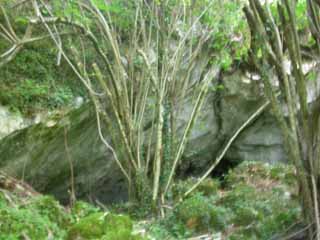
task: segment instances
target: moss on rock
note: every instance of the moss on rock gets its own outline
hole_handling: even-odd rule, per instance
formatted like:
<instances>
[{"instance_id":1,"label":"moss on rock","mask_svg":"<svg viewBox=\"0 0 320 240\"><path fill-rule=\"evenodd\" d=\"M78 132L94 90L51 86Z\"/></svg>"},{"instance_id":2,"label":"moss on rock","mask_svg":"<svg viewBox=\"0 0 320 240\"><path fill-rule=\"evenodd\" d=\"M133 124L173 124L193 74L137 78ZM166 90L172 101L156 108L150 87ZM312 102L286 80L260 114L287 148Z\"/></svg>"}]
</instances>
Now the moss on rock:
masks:
<instances>
[{"instance_id":1,"label":"moss on rock","mask_svg":"<svg viewBox=\"0 0 320 240\"><path fill-rule=\"evenodd\" d=\"M119 240L119 239L128 240L142 240L142 236L134 235L132 234L133 230L133 223L129 216L123 215L118 215L110 213L106 213L96 212L82 218L69 229L67 240L86 239Z\"/></svg>"},{"instance_id":2,"label":"moss on rock","mask_svg":"<svg viewBox=\"0 0 320 240\"><path fill-rule=\"evenodd\" d=\"M100 238L104 235L106 227L106 225L104 219L104 214L102 213L95 213L81 219L78 223L74 224L69 230L67 239L69 240L84 239L95 239Z\"/></svg>"}]
</instances>

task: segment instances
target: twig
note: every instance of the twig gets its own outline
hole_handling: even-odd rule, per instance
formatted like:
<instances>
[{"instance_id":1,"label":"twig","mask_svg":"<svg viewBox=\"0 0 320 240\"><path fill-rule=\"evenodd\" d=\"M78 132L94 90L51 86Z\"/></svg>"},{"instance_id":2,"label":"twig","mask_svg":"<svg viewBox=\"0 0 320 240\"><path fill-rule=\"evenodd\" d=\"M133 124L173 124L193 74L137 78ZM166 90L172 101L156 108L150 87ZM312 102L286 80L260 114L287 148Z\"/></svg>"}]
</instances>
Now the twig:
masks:
<instances>
[{"instance_id":1,"label":"twig","mask_svg":"<svg viewBox=\"0 0 320 240\"><path fill-rule=\"evenodd\" d=\"M234 142L241 132L267 108L271 102L268 100L254 112L238 129L235 133L229 140L221 153L216 159L214 163L212 165L203 176L199 179L197 183L192 186L187 192L185 192L183 197L185 197L188 195L200 185L209 175L221 161L233 142Z\"/></svg>"},{"instance_id":2,"label":"twig","mask_svg":"<svg viewBox=\"0 0 320 240\"><path fill-rule=\"evenodd\" d=\"M64 127L64 140L65 150L67 157L68 163L69 161L70 173L70 183L71 187L70 198L70 205L72 208L76 200L75 190L74 175L74 167L72 159L70 155L70 150L69 150L67 134L67 129L65 125Z\"/></svg>"}]
</instances>

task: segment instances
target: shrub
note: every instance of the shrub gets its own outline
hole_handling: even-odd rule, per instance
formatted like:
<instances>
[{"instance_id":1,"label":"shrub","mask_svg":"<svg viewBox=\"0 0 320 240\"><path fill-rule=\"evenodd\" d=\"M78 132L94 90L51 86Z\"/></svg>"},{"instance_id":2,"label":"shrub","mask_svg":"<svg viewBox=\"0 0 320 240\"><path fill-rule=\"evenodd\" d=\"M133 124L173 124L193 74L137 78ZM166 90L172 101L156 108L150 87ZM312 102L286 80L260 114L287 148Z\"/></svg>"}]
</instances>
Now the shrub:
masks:
<instances>
[{"instance_id":1,"label":"shrub","mask_svg":"<svg viewBox=\"0 0 320 240\"><path fill-rule=\"evenodd\" d=\"M227 225L229 212L224 208L219 206L215 206L210 200L210 199L203 196L199 194L195 194L195 195L187 199L177 206L178 207L174 210L174 214L177 219L184 223L189 229L201 231L202 230L207 230L213 228L217 230L221 230Z\"/></svg>"},{"instance_id":2,"label":"shrub","mask_svg":"<svg viewBox=\"0 0 320 240\"><path fill-rule=\"evenodd\" d=\"M90 215L91 214L97 213L101 210L100 209L88 203L81 201L77 201L74 205L72 209L71 210L72 216L74 221L79 221L79 219Z\"/></svg>"},{"instance_id":3,"label":"shrub","mask_svg":"<svg viewBox=\"0 0 320 240\"><path fill-rule=\"evenodd\" d=\"M219 180L215 179L207 178L199 185L197 189L194 190L191 194L191 196L199 193L203 195L204 196L211 196L217 194L218 190L219 190L220 184ZM173 185L172 190L173 198L177 200L181 198L185 192L189 190L198 180L197 178L190 178L188 179L179 181Z\"/></svg>"},{"instance_id":4,"label":"shrub","mask_svg":"<svg viewBox=\"0 0 320 240\"><path fill-rule=\"evenodd\" d=\"M84 239L91 239L114 240L122 239L125 240L142 240L143 238L137 235L136 236L132 234L133 228L133 223L129 216L123 215L118 215L110 213L105 213L97 212L88 215L82 218L69 229L67 240Z\"/></svg>"},{"instance_id":5,"label":"shrub","mask_svg":"<svg viewBox=\"0 0 320 240\"><path fill-rule=\"evenodd\" d=\"M23 207L28 208L36 210L39 214L43 216L47 216L48 218L51 222L55 222L59 227L65 227L65 226L70 224L71 220L70 215L66 213L66 211L53 197L49 196L40 196L42 197L37 197L31 200L31 202L26 206Z\"/></svg>"},{"instance_id":6,"label":"shrub","mask_svg":"<svg viewBox=\"0 0 320 240\"><path fill-rule=\"evenodd\" d=\"M28 237L30 239L47 239L51 234L56 240L63 239L66 234L64 230L59 228L58 224L54 221L52 221L48 215L42 215L37 209L30 206L30 208L22 207L0 207L0 240L14 239L16 240Z\"/></svg>"},{"instance_id":7,"label":"shrub","mask_svg":"<svg viewBox=\"0 0 320 240\"><path fill-rule=\"evenodd\" d=\"M299 207L298 201L294 198L292 193L296 192L296 184L294 171L293 167L280 164L274 165L262 164L264 163L245 162L240 165L229 173L226 179L227 192L219 201L223 206L232 210L233 214L232 222L236 229L229 237L230 240L237 239L241 240L248 239L269 239L274 235L280 233L296 222L301 216L301 211Z\"/></svg>"},{"instance_id":8,"label":"shrub","mask_svg":"<svg viewBox=\"0 0 320 240\"><path fill-rule=\"evenodd\" d=\"M100 238L104 235L106 227L106 225L104 219L104 214L102 213L95 213L90 215L89 215L79 220L79 222L74 224L69 230L67 239L69 240L82 239L93 239Z\"/></svg>"}]
</instances>

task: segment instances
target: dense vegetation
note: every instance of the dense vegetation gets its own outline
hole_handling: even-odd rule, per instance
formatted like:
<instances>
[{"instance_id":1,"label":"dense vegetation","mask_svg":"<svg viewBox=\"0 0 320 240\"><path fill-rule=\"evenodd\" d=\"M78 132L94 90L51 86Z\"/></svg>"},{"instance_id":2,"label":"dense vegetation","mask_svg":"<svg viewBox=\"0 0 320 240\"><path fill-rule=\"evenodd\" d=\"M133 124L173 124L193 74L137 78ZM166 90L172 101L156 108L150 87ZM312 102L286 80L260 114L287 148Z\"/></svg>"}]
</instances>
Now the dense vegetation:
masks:
<instances>
[{"instance_id":1,"label":"dense vegetation","mask_svg":"<svg viewBox=\"0 0 320 240\"><path fill-rule=\"evenodd\" d=\"M281 165L272 166L260 163L245 162L230 172L222 182L216 179L209 179L202 183L198 189L183 202L177 204L174 210L163 219L148 219L148 221L141 221L145 213L142 208L128 204L122 204L111 206L106 209L100 209L83 202L78 202L70 209L64 208L50 196L23 197L16 193L4 191L0 196L0 228L1 232L0 239L19 239L26 236L31 239L67 239L71 240L80 239L136 240L153 239L186 239L190 237L207 234L220 238L225 237L230 240L267 239L286 231L291 232L298 226L301 215L301 210L298 203L297 188L293 167ZM184 192L196 180L191 178L184 181L177 182L174 187L174 198L178 200Z\"/></svg>"},{"instance_id":2,"label":"dense vegetation","mask_svg":"<svg viewBox=\"0 0 320 240\"><path fill-rule=\"evenodd\" d=\"M54 60L56 57L56 52L50 42L43 42L39 41L31 44L27 44L21 52L8 64L4 65L1 69L1 81L0 90L1 88L0 99L2 105L8 105L12 110L20 112L25 115L31 114L47 109L53 109L65 106L71 103L74 97L84 95L83 88L77 83L75 78L68 68L61 70L61 66L57 66ZM7 47L5 41L0 41L0 51L4 53ZM21 23L18 21L18 27Z\"/></svg>"}]
</instances>

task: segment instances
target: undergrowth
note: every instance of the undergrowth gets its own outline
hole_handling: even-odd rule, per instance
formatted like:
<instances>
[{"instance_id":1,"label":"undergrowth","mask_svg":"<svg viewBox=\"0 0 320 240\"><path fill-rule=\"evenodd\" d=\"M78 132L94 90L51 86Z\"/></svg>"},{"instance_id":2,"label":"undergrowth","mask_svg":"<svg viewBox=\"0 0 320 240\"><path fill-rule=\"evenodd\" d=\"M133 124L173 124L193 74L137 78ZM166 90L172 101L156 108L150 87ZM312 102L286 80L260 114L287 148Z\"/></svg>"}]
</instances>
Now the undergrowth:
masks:
<instances>
[{"instance_id":1,"label":"undergrowth","mask_svg":"<svg viewBox=\"0 0 320 240\"><path fill-rule=\"evenodd\" d=\"M206 234L219 236L223 239L236 240L247 240L254 239L265 240L270 239L274 236L285 232L292 226L301 220L301 211L297 197L297 188L294 169L290 166L284 165L271 165L260 163L245 162L234 169L230 171L222 184L224 187L219 186L216 180L207 180L185 200L177 205L164 219L153 222L149 227L149 231L154 235L156 239L186 239L192 236ZM182 195L195 181L195 179L188 179L190 180L180 182L174 187L176 199L179 199ZM212 186L210 192L208 186Z\"/></svg>"},{"instance_id":2,"label":"undergrowth","mask_svg":"<svg viewBox=\"0 0 320 240\"><path fill-rule=\"evenodd\" d=\"M152 219L150 213L136 205L128 203L109 207L110 211L103 211L97 207L81 201L77 202L71 209L63 207L53 197L43 196L28 198L21 198L5 191L0 191L0 240L37 239L63 239L67 240L84 239L118 240L175 239L187 239L191 237L205 234L231 240L249 240L253 239L266 240L287 231L292 226L301 220L301 212L297 198L297 188L294 169L290 166L245 162L229 172L222 183L214 179L207 179L187 198L180 202L182 195L197 179L191 178L184 181L179 181L174 185L172 193L172 208L167 210L164 218ZM144 236L134 233L137 228L145 232Z\"/></svg>"},{"instance_id":3,"label":"undergrowth","mask_svg":"<svg viewBox=\"0 0 320 240\"><path fill-rule=\"evenodd\" d=\"M8 106L13 110L29 115L44 110L51 110L71 104L73 99L77 96L85 96L85 90L63 60L58 67L56 63L57 53L48 41L43 42L37 42L27 45L17 54L13 60L1 68L0 83L0 104ZM0 41L0 49L4 50L8 48L4 41Z\"/></svg>"},{"instance_id":4,"label":"undergrowth","mask_svg":"<svg viewBox=\"0 0 320 240\"><path fill-rule=\"evenodd\" d=\"M114 214L109 212L104 212L97 208L85 202L77 202L72 209L68 209L60 205L54 198L46 196L35 197L21 200L16 196L10 193L4 192L0 192L0 240L10 240L31 239L40 240L44 239L67 240L74 240L79 239L88 240L92 239L115 240L123 239L124 240L143 240L144 238L139 235L133 235L133 222L129 216L125 215Z\"/></svg>"}]
</instances>

